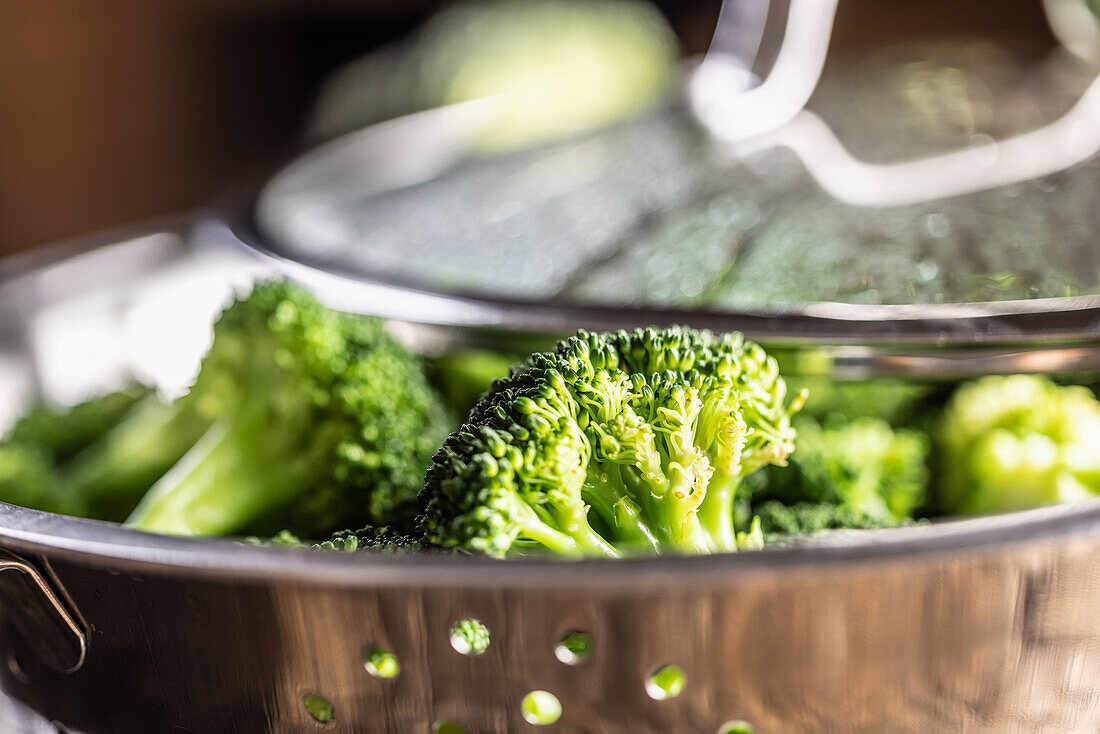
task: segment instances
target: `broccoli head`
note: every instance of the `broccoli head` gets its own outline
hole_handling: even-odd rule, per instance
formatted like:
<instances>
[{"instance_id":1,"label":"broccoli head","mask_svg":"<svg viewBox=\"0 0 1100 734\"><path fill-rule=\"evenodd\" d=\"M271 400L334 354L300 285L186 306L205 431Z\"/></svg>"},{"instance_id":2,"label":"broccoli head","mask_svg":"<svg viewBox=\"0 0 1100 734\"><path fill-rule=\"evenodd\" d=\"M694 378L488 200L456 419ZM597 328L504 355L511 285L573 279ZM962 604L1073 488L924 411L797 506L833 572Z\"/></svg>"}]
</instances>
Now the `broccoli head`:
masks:
<instances>
[{"instance_id":1,"label":"broccoli head","mask_svg":"<svg viewBox=\"0 0 1100 734\"><path fill-rule=\"evenodd\" d=\"M798 446L791 459L791 467L780 470L770 468L753 477L753 502L776 500L784 504L813 503L843 507L884 524L909 519L926 503L929 480L928 466L929 440L923 432L909 428L892 428L885 420L864 417L849 421L833 421L823 425L812 419L797 420Z\"/></svg>"},{"instance_id":2,"label":"broccoli head","mask_svg":"<svg viewBox=\"0 0 1100 734\"><path fill-rule=\"evenodd\" d=\"M423 492L422 531L429 543L497 556L536 548L567 555L619 556L631 552L708 552L737 550L738 538L733 519L733 502L742 477L763 465L785 463L794 441L785 384L772 357L739 334L721 335L675 327L608 334L578 333L547 353L535 354L517 366L480 399L461 429L449 437L433 459ZM742 535L742 541L754 546L757 541Z\"/></svg>"},{"instance_id":3,"label":"broccoli head","mask_svg":"<svg viewBox=\"0 0 1100 734\"><path fill-rule=\"evenodd\" d=\"M415 534L386 526L368 526L359 530L336 532L329 540L313 545L317 549L351 552L411 553L430 550Z\"/></svg>"},{"instance_id":4,"label":"broccoli head","mask_svg":"<svg viewBox=\"0 0 1100 734\"><path fill-rule=\"evenodd\" d=\"M69 408L57 408L41 404L35 406L18 420L6 437L6 441L37 446L47 452L54 463L67 459L94 442L122 420L135 405L150 395L151 391L148 387L134 383L119 391L97 396Z\"/></svg>"},{"instance_id":5,"label":"broccoli head","mask_svg":"<svg viewBox=\"0 0 1100 734\"><path fill-rule=\"evenodd\" d=\"M816 502L799 502L788 506L777 500L769 500L755 507L755 518L760 524L764 541L770 544L802 536L814 535L835 530L885 528L896 523L860 511L849 506Z\"/></svg>"},{"instance_id":6,"label":"broccoli head","mask_svg":"<svg viewBox=\"0 0 1100 734\"><path fill-rule=\"evenodd\" d=\"M880 418L892 425L900 425L913 422L936 397L937 387L904 380L883 378L854 382L839 381L828 377L801 377L788 380L790 389L803 388L808 391L808 398L800 415L822 421L854 420L864 417Z\"/></svg>"},{"instance_id":7,"label":"broccoli head","mask_svg":"<svg viewBox=\"0 0 1100 734\"><path fill-rule=\"evenodd\" d=\"M937 430L940 469L939 500L942 510L963 514L987 513L1020 509L1096 496L1100 488L1100 403L1087 387L1061 386L1037 375L989 376L961 386L947 404Z\"/></svg>"},{"instance_id":8,"label":"broccoli head","mask_svg":"<svg viewBox=\"0 0 1100 734\"><path fill-rule=\"evenodd\" d=\"M283 528L306 537L324 537L337 528L407 522L415 512L417 492L430 455L450 426L444 410L427 383L420 362L388 335L381 320L349 315L324 307L303 290L285 282L268 282L225 310L214 327L213 344L185 401L188 408L207 418L210 427L186 454L147 493L126 523L132 527L165 533L204 535L247 533L266 535Z\"/></svg>"},{"instance_id":9,"label":"broccoli head","mask_svg":"<svg viewBox=\"0 0 1100 734\"><path fill-rule=\"evenodd\" d=\"M34 509L73 515L78 509L73 501L71 493L67 491L61 478L56 474L52 457L46 449L36 445L11 441L0 445L0 501Z\"/></svg>"},{"instance_id":10,"label":"broccoli head","mask_svg":"<svg viewBox=\"0 0 1100 734\"><path fill-rule=\"evenodd\" d=\"M0 499L36 509L103 519L122 520L156 478L148 476L136 486L126 483L142 465L140 461L115 462L108 473L86 471L95 465L87 459L103 454L102 447L112 442L105 439L131 420L129 416L147 403L160 403L149 388L133 383L120 391L97 396L74 406L63 408L38 404L16 422L0 446L7 459L7 480ZM25 475L21 482L13 482L11 472L16 468ZM109 512L107 507L122 507L121 512Z\"/></svg>"}]
</instances>

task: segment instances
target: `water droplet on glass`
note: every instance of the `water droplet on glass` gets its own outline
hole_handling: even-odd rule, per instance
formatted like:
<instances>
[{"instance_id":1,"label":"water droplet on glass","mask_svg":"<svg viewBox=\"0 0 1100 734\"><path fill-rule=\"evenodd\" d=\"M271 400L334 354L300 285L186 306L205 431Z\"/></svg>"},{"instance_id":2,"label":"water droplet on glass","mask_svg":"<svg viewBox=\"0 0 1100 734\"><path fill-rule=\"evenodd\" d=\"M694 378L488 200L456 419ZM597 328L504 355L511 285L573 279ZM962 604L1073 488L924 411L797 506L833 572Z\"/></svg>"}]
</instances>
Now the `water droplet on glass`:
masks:
<instances>
[{"instance_id":1,"label":"water droplet on glass","mask_svg":"<svg viewBox=\"0 0 1100 734\"><path fill-rule=\"evenodd\" d=\"M917 263L917 271L920 278L925 281L930 281L935 278L938 273L938 265L933 261L929 260L925 260Z\"/></svg>"},{"instance_id":2,"label":"water droplet on glass","mask_svg":"<svg viewBox=\"0 0 1100 734\"><path fill-rule=\"evenodd\" d=\"M935 238L941 238L945 237L950 233L951 227L950 221L944 213L934 213L928 215L925 220L925 228L929 235Z\"/></svg>"}]
</instances>

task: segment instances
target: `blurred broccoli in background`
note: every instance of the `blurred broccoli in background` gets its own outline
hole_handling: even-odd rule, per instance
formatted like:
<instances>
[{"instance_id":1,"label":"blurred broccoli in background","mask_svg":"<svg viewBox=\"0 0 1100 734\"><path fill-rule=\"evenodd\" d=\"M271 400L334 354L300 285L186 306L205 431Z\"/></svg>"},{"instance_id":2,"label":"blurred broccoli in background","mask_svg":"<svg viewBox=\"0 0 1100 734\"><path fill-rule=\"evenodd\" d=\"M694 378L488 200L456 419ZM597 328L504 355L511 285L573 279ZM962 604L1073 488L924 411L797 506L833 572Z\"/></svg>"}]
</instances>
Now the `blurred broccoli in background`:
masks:
<instances>
[{"instance_id":1,"label":"blurred broccoli in background","mask_svg":"<svg viewBox=\"0 0 1100 734\"><path fill-rule=\"evenodd\" d=\"M67 492L55 470L52 459L46 450L34 445L16 442L6 442L0 446L0 501L34 509L65 514L80 512L71 494Z\"/></svg>"},{"instance_id":2,"label":"blurred broccoli in background","mask_svg":"<svg viewBox=\"0 0 1100 734\"><path fill-rule=\"evenodd\" d=\"M159 532L200 535L277 532L280 528L309 537L324 537L337 528L410 522L428 458L450 427L449 416L425 378L421 361L389 336L381 319L349 315L324 307L305 291L284 281L258 284L251 294L227 307L215 325L213 342L193 387L181 401L185 409L205 417L210 427L153 486L127 520L128 526Z\"/></svg>"},{"instance_id":3,"label":"blurred broccoli in background","mask_svg":"<svg viewBox=\"0 0 1100 734\"><path fill-rule=\"evenodd\" d=\"M6 441L34 445L46 451L54 462L64 461L99 438L122 419L135 405L150 395L152 391L144 385L132 384L119 391L95 397L69 408L59 408L38 404L20 418L7 435Z\"/></svg>"},{"instance_id":4,"label":"blurred broccoli in background","mask_svg":"<svg viewBox=\"0 0 1100 734\"><path fill-rule=\"evenodd\" d=\"M440 11L410 39L360 59L341 70L323 87L312 125L312 137L328 138L383 120L444 105L482 98L494 100L479 141L486 150L509 149L555 139L630 118L663 100L676 74L677 42L665 19L653 5L637 0L494 0L456 4Z\"/></svg>"},{"instance_id":5,"label":"blurred broccoli in background","mask_svg":"<svg viewBox=\"0 0 1100 734\"><path fill-rule=\"evenodd\" d=\"M925 408L930 398L940 390L935 386L898 379L885 378L862 381L846 382L824 377L793 377L787 380L791 390L805 389L808 393L806 404L799 415L820 420L848 420L863 417L877 418L896 426L913 422Z\"/></svg>"},{"instance_id":6,"label":"blurred broccoli in background","mask_svg":"<svg viewBox=\"0 0 1100 734\"><path fill-rule=\"evenodd\" d=\"M522 360L522 356L484 349L465 348L447 352L428 360L427 365L429 378L441 396L458 415L465 415L491 386L493 381L507 376L512 365Z\"/></svg>"},{"instance_id":7,"label":"blurred broccoli in background","mask_svg":"<svg viewBox=\"0 0 1100 734\"><path fill-rule=\"evenodd\" d=\"M843 505L813 502L798 502L789 506L777 500L769 500L754 507L755 518L760 524L764 542L768 544L779 542L802 536L809 536L835 530L872 529L889 527L898 523L861 512L854 508Z\"/></svg>"},{"instance_id":8,"label":"blurred broccoli in background","mask_svg":"<svg viewBox=\"0 0 1100 734\"><path fill-rule=\"evenodd\" d=\"M98 396L71 407L63 408L39 404L28 411L12 428L0 444L0 500L36 509L101 519L121 521L156 477L135 477L134 467L124 464L112 467L107 476L92 476L90 457L98 452L97 446L134 412L149 404L159 404L159 399L145 385L133 384L119 391Z\"/></svg>"},{"instance_id":9,"label":"blurred broccoli in background","mask_svg":"<svg viewBox=\"0 0 1100 734\"><path fill-rule=\"evenodd\" d=\"M1031 375L989 376L961 386L947 404L937 424L936 438L940 476L938 489L940 509L947 513L972 514L1013 510L1092 497L1100 492L1100 403L1089 389L1079 386L1060 386L1045 378Z\"/></svg>"},{"instance_id":10,"label":"blurred broccoli in background","mask_svg":"<svg viewBox=\"0 0 1100 734\"><path fill-rule=\"evenodd\" d=\"M832 527L881 527L908 520L927 502L929 440L923 432L910 428L893 428L881 418L862 417L849 421L834 419L824 424L802 417L794 422L798 436L789 467L767 467L749 479L753 514L761 514L763 504L773 507L762 515L765 533L777 531L773 527L777 522L787 529L805 520L807 532ZM810 503L823 509L812 511L802 508L796 516L788 513L782 519L773 506L774 502L794 507Z\"/></svg>"}]
</instances>

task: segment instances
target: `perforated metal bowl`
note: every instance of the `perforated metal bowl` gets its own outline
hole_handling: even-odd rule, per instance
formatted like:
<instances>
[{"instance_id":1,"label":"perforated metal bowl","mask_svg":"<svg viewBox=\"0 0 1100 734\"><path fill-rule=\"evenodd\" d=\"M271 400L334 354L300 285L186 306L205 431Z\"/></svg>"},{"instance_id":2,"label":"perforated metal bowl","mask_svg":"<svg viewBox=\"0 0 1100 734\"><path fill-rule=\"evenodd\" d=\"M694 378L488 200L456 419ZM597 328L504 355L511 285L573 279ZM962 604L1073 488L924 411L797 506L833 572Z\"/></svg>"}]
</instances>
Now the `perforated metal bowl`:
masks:
<instances>
[{"instance_id":1,"label":"perforated metal bowl","mask_svg":"<svg viewBox=\"0 0 1100 734\"><path fill-rule=\"evenodd\" d=\"M748 721L760 732L1095 731L1100 727L1100 623L1095 612L1100 601L1100 507L1092 504L933 527L869 532L822 546L716 556L597 562L495 562L475 559L349 556L150 536L105 525L0 506L0 546L21 558L18 566L2 565L4 611L0 637L9 664L0 673L4 692L32 709L44 732L502 732L548 731L599 734L719 733L726 721ZM465 618L485 624L491 641L482 655L463 654L451 641L451 627ZM549 692L561 705L560 721L543 727L528 723L522 701L531 691ZM393 678L378 677L366 663L375 650L394 654L400 672ZM578 661L559 648L563 638L576 631L590 635L590 654ZM649 679L668 665L680 669L659 687ZM54 598L13 578L48 584Z\"/></svg>"},{"instance_id":2,"label":"perforated metal bowl","mask_svg":"<svg viewBox=\"0 0 1100 734\"><path fill-rule=\"evenodd\" d=\"M168 538L0 505L0 683L10 718L27 731L114 734L158 732L562 732L590 734L726 734L740 720L762 733L837 732L1096 732L1100 726L1100 503L1087 503L930 526L844 534L799 546L728 555L578 562L350 555L252 547L228 541ZM194 237L162 232L57 253L58 259L0 265L0 307L17 317L0 322L0 366L6 381L27 378L23 393L57 394L74 374L97 381L113 372L97 352L43 349L39 334L74 316L103 318L95 343L140 348L160 338L201 348L203 328L151 327L130 309L133 291L161 293L161 266L211 250L242 279L274 267L307 283L334 306L404 320L394 327L415 343L543 338L579 328L603 329L676 322L747 333L779 354L791 370L844 376L909 375L927 379L998 372L1096 372L1100 367L1100 301L1095 294L1019 301L871 305L833 302L730 309L603 305L432 288L288 252L290 231L263 211L300 216L332 203L324 196L349 184L389 189L438 172L455 159L468 118L462 109L447 109L364 131L304 158L270 184L255 219L202 219ZM453 626L474 619L488 631L489 645L479 656L451 635ZM246 265L226 254L226 241L261 258Z\"/></svg>"},{"instance_id":3,"label":"perforated metal bowl","mask_svg":"<svg viewBox=\"0 0 1100 734\"><path fill-rule=\"evenodd\" d=\"M179 539L130 531L114 526L0 505L0 649L7 661L0 674L9 716L27 731L117 734L160 731L243 732L582 732L588 734L718 733L726 721L748 721L757 732L1096 731L1100 726L1100 563L1100 505L1091 503L925 527L865 532L798 547L728 555L603 562L491 561L472 558L365 556L252 547L223 540ZM134 326L126 304L134 293L185 292L193 305L201 289L191 274L181 291L156 274L214 251L219 275L242 266L211 239L225 228L207 227L187 241L169 232L153 233L31 268L9 268L0 299L8 309L17 301L28 328L10 330L2 354L36 362L46 390L58 390L58 368L97 361L43 348L34 330L57 321L41 315L61 306L65 315L106 312L131 339L96 332L109 343L148 345L153 337ZM484 624L491 640L483 655L468 655L451 641L451 627L468 618ZM561 706L560 720L541 729L527 719L554 709L541 693L525 716L524 698L535 690L551 694ZM576 632L587 634L591 653L580 659L561 641ZM184 341L190 327L159 327Z\"/></svg>"}]
</instances>

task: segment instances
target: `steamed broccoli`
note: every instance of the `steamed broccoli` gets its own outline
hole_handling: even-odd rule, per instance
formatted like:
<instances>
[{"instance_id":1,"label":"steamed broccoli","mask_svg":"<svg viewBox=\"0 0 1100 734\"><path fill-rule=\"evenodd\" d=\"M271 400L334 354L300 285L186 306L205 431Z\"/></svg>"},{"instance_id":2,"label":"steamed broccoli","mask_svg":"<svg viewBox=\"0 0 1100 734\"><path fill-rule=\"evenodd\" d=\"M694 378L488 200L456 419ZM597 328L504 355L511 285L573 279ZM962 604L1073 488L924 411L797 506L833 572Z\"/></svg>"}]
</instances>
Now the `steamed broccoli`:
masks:
<instances>
[{"instance_id":1,"label":"steamed broccoli","mask_svg":"<svg viewBox=\"0 0 1100 734\"><path fill-rule=\"evenodd\" d=\"M57 408L41 404L34 407L19 419L5 438L5 442L19 443L36 446L48 453L52 462L59 463L69 458L94 442L123 419L126 414L138 403L150 395L150 389L144 385L132 384L119 391L97 396L69 408Z\"/></svg>"},{"instance_id":2,"label":"steamed broccoli","mask_svg":"<svg viewBox=\"0 0 1100 734\"><path fill-rule=\"evenodd\" d=\"M775 499L786 505L809 503L846 508L854 513L851 518L864 516L886 525L911 518L926 503L929 478L927 463L930 442L925 434L915 429L893 428L882 419L863 417L848 422L834 421L823 426L814 420L804 419L797 420L798 444L788 468L778 469L771 467L753 477L753 500L757 503ZM859 522L853 527L863 527L866 522Z\"/></svg>"},{"instance_id":3,"label":"steamed broccoli","mask_svg":"<svg viewBox=\"0 0 1100 734\"><path fill-rule=\"evenodd\" d=\"M27 443L8 442L0 445L0 501L44 511L72 514L77 510L71 494L67 492L60 478L55 472L53 461L49 453L42 447Z\"/></svg>"},{"instance_id":4,"label":"steamed broccoli","mask_svg":"<svg viewBox=\"0 0 1100 734\"><path fill-rule=\"evenodd\" d=\"M919 414L936 391L935 387L903 380L883 378L854 382L839 381L824 377L802 377L787 380L792 391L799 388L808 390L808 399L800 415L824 421L851 420L866 417L879 418L895 426L909 423Z\"/></svg>"},{"instance_id":5,"label":"steamed broccoli","mask_svg":"<svg viewBox=\"0 0 1100 734\"><path fill-rule=\"evenodd\" d=\"M300 289L282 281L258 285L251 295L226 309L214 327L214 342L182 407L204 417L210 426L184 456L152 487L126 522L131 527L159 532L201 535L245 533L266 534L282 528L307 537L323 536L340 527L407 522L414 510L424 466L448 427L447 416L426 381L419 362L386 333L382 321L343 314L324 307Z\"/></svg>"},{"instance_id":6,"label":"steamed broccoli","mask_svg":"<svg viewBox=\"0 0 1100 734\"><path fill-rule=\"evenodd\" d=\"M359 552L410 553L433 550L423 544L422 540L414 534L385 526L368 526L355 531L342 530L335 533L327 540L315 543L303 540L288 530L283 530L269 538L247 537L244 542L253 545L298 548L308 548L349 553Z\"/></svg>"},{"instance_id":7,"label":"steamed broccoli","mask_svg":"<svg viewBox=\"0 0 1100 734\"><path fill-rule=\"evenodd\" d=\"M210 420L184 401L167 403L151 393L134 406L120 421L93 443L75 455L64 469L69 492L79 500L81 517L121 522L132 512L145 493L174 465L179 461L210 426Z\"/></svg>"},{"instance_id":8,"label":"steamed broccoli","mask_svg":"<svg viewBox=\"0 0 1100 734\"><path fill-rule=\"evenodd\" d=\"M788 506L777 500L771 500L754 507L755 517L760 524L764 542L771 543L795 537L813 535L833 530L882 528L892 526L896 522L867 514L849 506L817 502L799 502Z\"/></svg>"},{"instance_id":9,"label":"steamed broccoli","mask_svg":"<svg viewBox=\"0 0 1100 734\"><path fill-rule=\"evenodd\" d=\"M948 402L936 432L940 467L939 502L943 511L965 514L999 512L1091 497L1100 493L1100 403L1085 386L1060 386L1038 375L989 376L961 386Z\"/></svg>"},{"instance_id":10,"label":"steamed broccoli","mask_svg":"<svg viewBox=\"0 0 1100 734\"><path fill-rule=\"evenodd\" d=\"M374 122L435 107L478 99L491 100L491 113L477 142L487 150L505 150L540 143L628 119L660 103L675 78L676 39L664 17L650 3L633 0L493 0L452 4L437 14L411 39L358 60L337 73L322 89L312 129L315 136L330 137Z\"/></svg>"},{"instance_id":11,"label":"steamed broccoli","mask_svg":"<svg viewBox=\"0 0 1100 734\"><path fill-rule=\"evenodd\" d=\"M329 540L313 545L318 549L354 552L411 553L430 550L414 532L407 532L386 526L368 526L355 531L342 531L335 533Z\"/></svg>"},{"instance_id":12,"label":"steamed broccoli","mask_svg":"<svg viewBox=\"0 0 1100 734\"><path fill-rule=\"evenodd\" d=\"M521 359L517 356L488 350L471 348L451 351L429 360L429 376L441 395L455 411L464 414L470 410L484 392L490 388L494 380L507 376L510 366Z\"/></svg>"},{"instance_id":13,"label":"steamed broccoli","mask_svg":"<svg viewBox=\"0 0 1100 734\"><path fill-rule=\"evenodd\" d=\"M560 343L552 352L532 355L482 397L461 429L450 436L433 459L421 497L425 507L420 527L429 543L497 556L535 547L566 555L618 556L631 552L729 552L758 540L736 531L733 519L734 498L743 476L764 465L784 463L794 440L784 382L774 360L739 334L719 335L679 327L600 335L582 332Z\"/></svg>"},{"instance_id":14,"label":"steamed broccoli","mask_svg":"<svg viewBox=\"0 0 1100 734\"><path fill-rule=\"evenodd\" d=\"M106 517L98 512L97 498L105 496L83 481L85 477L77 468L83 463L82 458L116 428L136 406L155 399L148 387L133 384L120 391L102 395L66 409L38 404L16 422L0 446L0 462L5 466L0 472L0 500L40 510L106 519L121 519L129 510L124 507L120 517ZM129 508L133 506L155 477L128 492ZM113 476L111 486L117 487Z\"/></svg>"}]
</instances>

